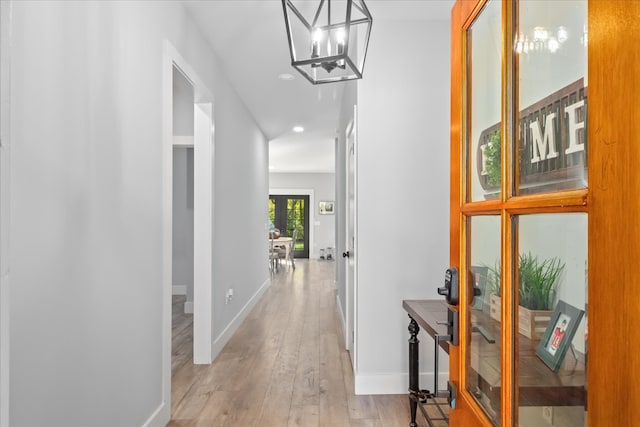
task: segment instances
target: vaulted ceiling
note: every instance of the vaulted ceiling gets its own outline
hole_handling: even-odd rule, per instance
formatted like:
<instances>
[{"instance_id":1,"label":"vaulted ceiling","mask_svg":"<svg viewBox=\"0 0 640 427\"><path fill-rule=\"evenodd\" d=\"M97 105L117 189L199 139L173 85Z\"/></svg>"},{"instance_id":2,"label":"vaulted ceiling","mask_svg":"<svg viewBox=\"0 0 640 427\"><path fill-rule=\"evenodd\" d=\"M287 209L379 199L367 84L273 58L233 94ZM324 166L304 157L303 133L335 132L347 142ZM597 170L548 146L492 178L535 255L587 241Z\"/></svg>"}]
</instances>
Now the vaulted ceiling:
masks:
<instances>
[{"instance_id":1,"label":"vaulted ceiling","mask_svg":"<svg viewBox=\"0 0 640 427\"><path fill-rule=\"evenodd\" d=\"M210 43L223 66L232 84L270 141L270 167L273 172L332 172L334 168L333 144L343 90L345 86L353 82L312 85L291 67L283 14L283 8L280 0L187 0L183 3ZM375 42L376 22L384 20L419 20L448 19L454 0L366 0L373 17L371 44ZM282 80L277 77L283 74L293 75L293 80ZM304 132L296 134L293 130L294 125L304 127ZM364 79L367 71L365 63Z\"/></svg>"}]
</instances>

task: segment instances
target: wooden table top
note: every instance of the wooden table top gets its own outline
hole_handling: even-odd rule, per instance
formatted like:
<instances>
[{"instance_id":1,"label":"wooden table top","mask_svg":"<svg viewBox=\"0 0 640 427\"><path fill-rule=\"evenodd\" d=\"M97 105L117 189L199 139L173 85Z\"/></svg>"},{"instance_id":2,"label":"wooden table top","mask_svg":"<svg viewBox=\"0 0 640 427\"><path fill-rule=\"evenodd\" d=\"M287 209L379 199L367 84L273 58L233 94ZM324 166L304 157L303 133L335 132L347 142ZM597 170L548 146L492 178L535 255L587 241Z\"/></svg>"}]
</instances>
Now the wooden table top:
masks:
<instances>
[{"instance_id":1,"label":"wooden table top","mask_svg":"<svg viewBox=\"0 0 640 427\"><path fill-rule=\"evenodd\" d=\"M447 335L447 327L443 324L437 324L447 321L448 305L444 300L403 300L403 307L408 313L428 335L433 338L437 335ZM443 341L439 344L448 354L449 348L449 343Z\"/></svg>"},{"instance_id":2,"label":"wooden table top","mask_svg":"<svg viewBox=\"0 0 640 427\"><path fill-rule=\"evenodd\" d=\"M538 342L519 334L518 340L519 356L518 370L519 368L518 382L521 406L556 405L583 405L586 398L585 386L586 382L584 356L577 353L577 359L569 352L557 374L550 370L536 354ZM500 366L501 344L500 346L501 334L500 324L481 310L471 310L473 324L481 323L495 340L494 344L481 339L474 339L471 344L475 349L473 353L482 357L472 358L471 367L473 374L477 376L478 387L492 394L498 393L498 401L501 383ZM403 307L422 329L432 337L447 334L446 326L436 322L446 322L448 305L444 300L403 300ZM440 346L448 352L449 344L441 341Z\"/></svg>"}]
</instances>

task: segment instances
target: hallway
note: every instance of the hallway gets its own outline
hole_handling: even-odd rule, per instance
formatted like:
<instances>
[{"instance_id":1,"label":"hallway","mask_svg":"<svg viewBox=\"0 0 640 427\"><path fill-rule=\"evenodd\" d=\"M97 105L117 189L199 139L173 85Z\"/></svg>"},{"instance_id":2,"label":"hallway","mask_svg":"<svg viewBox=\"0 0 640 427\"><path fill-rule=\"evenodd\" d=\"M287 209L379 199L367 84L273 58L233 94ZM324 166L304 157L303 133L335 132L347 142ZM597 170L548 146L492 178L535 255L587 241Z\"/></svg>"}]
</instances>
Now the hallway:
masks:
<instances>
[{"instance_id":1,"label":"hallway","mask_svg":"<svg viewBox=\"0 0 640 427\"><path fill-rule=\"evenodd\" d=\"M335 263L302 259L297 261L297 270L282 270L272 278L272 285L212 365L192 365L192 316L180 314L184 297L174 297L172 379L172 416L171 427L212 426L407 426L409 421L408 398L404 395L376 396L354 396L353 391L353 376L348 353L344 350L341 327L335 304L334 273Z\"/></svg>"}]
</instances>

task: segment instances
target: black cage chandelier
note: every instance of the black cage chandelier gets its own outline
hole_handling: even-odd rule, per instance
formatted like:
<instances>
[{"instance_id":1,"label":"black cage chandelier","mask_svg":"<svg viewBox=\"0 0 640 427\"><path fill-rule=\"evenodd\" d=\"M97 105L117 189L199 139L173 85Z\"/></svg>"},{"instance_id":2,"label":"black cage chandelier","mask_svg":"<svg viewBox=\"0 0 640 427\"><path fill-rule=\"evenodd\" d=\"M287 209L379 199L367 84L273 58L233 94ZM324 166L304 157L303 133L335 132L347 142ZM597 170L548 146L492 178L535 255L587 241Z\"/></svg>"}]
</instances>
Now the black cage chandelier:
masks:
<instances>
[{"instance_id":1,"label":"black cage chandelier","mask_svg":"<svg viewBox=\"0 0 640 427\"><path fill-rule=\"evenodd\" d=\"M319 0L319 6L317 1L301 0L282 0L287 34L291 57L292 65L313 84L337 82L362 78L364 65L373 18L363 0Z\"/></svg>"}]
</instances>

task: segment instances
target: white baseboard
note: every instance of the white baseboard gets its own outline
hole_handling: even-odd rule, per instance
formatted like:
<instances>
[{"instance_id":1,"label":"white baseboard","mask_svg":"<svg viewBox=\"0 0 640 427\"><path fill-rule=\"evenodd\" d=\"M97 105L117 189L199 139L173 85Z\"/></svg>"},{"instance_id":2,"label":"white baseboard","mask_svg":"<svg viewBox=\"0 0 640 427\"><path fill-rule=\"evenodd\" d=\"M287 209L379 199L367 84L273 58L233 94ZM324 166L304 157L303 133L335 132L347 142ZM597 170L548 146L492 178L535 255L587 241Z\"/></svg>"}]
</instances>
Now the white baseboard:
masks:
<instances>
[{"instance_id":1,"label":"white baseboard","mask_svg":"<svg viewBox=\"0 0 640 427\"><path fill-rule=\"evenodd\" d=\"M263 283L255 294L244 306L227 326L213 342L212 347L212 360L214 360L226 344L231 338L241 324L262 296L271 285L271 281L270 278Z\"/></svg>"},{"instance_id":2,"label":"white baseboard","mask_svg":"<svg viewBox=\"0 0 640 427\"><path fill-rule=\"evenodd\" d=\"M355 395L361 395L399 394L406 394L408 390L409 379L408 378L408 373L399 373L395 374L373 374L369 375L355 374ZM434 375L432 371L425 373L421 373L419 377L420 388L432 390L434 383ZM441 372L439 376L439 380L438 389L446 389L448 377L448 373Z\"/></svg>"},{"instance_id":3,"label":"white baseboard","mask_svg":"<svg viewBox=\"0 0 640 427\"><path fill-rule=\"evenodd\" d=\"M9 371L10 373L9 364L10 345L9 338L9 316L10 300L9 273L4 273L0 279L0 426L5 427L9 427L9 392L10 380Z\"/></svg>"},{"instance_id":4,"label":"white baseboard","mask_svg":"<svg viewBox=\"0 0 640 427\"><path fill-rule=\"evenodd\" d=\"M184 313L187 314L193 314L194 312L194 302L192 301L186 301L184 304Z\"/></svg>"},{"instance_id":5,"label":"white baseboard","mask_svg":"<svg viewBox=\"0 0 640 427\"><path fill-rule=\"evenodd\" d=\"M141 427L165 427L169 423L170 419L170 414L169 407L164 400L160 405L145 422Z\"/></svg>"},{"instance_id":6,"label":"white baseboard","mask_svg":"<svg viewBox=\"0 0 640 427\"><path fill-rule=\"evenodd\" d=\"M336 295L336 305L338 310L342 335L343 338L344 336L346 341L346 332L345 334L346 328L346 322L343 309L341 303L340 299L338 295ZM346 342L345 341L345 347L346 346Z\"/></svg>"},{"instance_id":7,"label":"white baseboard","mask_svg":"<svg viewBox=\"0 0 640 427\"><path fill-rule=\"evenodd\" d=\"M185 285L173 285L172 288L172 295L186 295L187 291L187 286Z\"/></svg>"}]
</instances>

